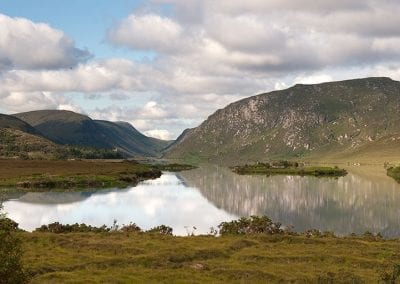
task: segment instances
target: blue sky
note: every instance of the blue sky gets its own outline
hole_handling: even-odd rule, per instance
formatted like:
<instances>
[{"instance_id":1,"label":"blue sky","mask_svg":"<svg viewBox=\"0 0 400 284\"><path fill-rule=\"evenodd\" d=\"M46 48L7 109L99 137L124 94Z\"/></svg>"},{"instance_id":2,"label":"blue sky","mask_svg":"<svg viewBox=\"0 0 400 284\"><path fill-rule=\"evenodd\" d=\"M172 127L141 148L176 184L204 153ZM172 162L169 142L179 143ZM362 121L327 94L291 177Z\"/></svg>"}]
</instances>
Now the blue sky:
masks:
<instances>
[{"instance_id":1,"label":"blue sky","mask_svg":"<svg viewBox=\"0 0 400 284\"><path fill-rule=\"evenodd\" d=\"M105 31L119 20L127 16L144 3L140 0L119 0L115 1L99 0L70 0L66 1L54 0L2 0L0 3L0 12L12 17L22 17L27 18L35 22L43 22L63 31L74 39L78 47L83 48L88 48L97 58L118 57L125 57L139 59L148 54L145 52L137 52L123 48L114 47L105 42Z\"/></svg>"},{"instance_id":2,"label":"blue sky","mask_svg":"<svg viewBox=\"0 0 400 284\"><path fill-rule=\"evenodd\" d=\"M186 128L195 127L216 110L236 100L260 93L289 87L297 83L315 83L371 76L386 76L400 80L400 3L396 0L330 0L324 1L292 0L121 0L117 1L93 0L0 0L0 110L6 114L41 109L67 109L84 113L96 119L119 120L128 121L147 135L167 139L175 138Z\"/></svg>"}]
</instances>

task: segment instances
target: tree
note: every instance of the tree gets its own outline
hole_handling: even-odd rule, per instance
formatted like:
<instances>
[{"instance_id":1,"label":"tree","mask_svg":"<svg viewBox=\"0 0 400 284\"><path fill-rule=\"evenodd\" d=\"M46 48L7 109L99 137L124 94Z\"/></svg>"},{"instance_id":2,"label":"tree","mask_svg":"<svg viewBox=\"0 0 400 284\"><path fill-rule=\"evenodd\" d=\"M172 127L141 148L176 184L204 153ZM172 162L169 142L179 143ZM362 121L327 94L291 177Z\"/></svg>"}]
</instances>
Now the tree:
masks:
<instances>
[{"instance_id":1,"label":"tree","mask_svg":"<svg viewBox=\"0 0 400 284\"><path fill-rule=\"evenodd\" d=\"M0 201L0 284L11 283L25 283L27 279L21 263L22 250L21 249L21 242L16 233L18 229L18 224L11 220L7 218L5 213L3 211L3 207Z\"/></svg>"}]
</instances>

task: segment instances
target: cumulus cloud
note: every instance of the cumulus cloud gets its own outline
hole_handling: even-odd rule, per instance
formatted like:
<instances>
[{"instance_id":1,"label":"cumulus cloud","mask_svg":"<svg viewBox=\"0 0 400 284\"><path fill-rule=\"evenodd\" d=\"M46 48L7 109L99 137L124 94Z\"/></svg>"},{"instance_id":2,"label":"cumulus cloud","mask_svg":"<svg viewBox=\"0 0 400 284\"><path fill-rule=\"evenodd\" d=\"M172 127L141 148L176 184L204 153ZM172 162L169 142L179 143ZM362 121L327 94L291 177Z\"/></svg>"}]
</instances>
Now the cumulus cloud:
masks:
<instances>
[{"instance_id":1,"label":"cumulus cloud","mask_svg":"<svg viewBox=\"0 0 400 284\"><path fill-rule=\"evenodd\" d=\"M14 113L34 110L47 109L61 109L72 110L82 112L83 110L67 96L61 94L57 94L49 92L18 92L2 93L0 90L0 106L4 109L9 113Z\"/></svg>"},{"instance_id":2,"label":"cumulus cloud","mask_svg":"<svg viewBox=\"0 0 400 284\"><path fill-rule=\"evenodd\" d=\"M304 76L300 76L294 79L295 84L315 84L332 81L333 80L331 76L326 74L316 74L318 75Z\"/></svg>"},{"instance_id":3,"label":"cumulus cloud","mask_svg":"<svg viewBox=\"0 0 400 284\"><path fill-rule=\"evenodd\" d=\"M36 23L24 18L12 18L0 13L0 70L13 68L20 69L45 69L68 68L75 66L78 63L86 60L90 57L90 53L86 50L76 48L73 41L61 31L53 28L46 24L42 23Z\"/></svg>"},{"instance_id":4,"label":"cumulus cloud","mask_svg":"<svg viewBox=\"0 0 400 284\"><path fill-rule=\"evenodd\" d=\"M164 140L171 140L172 138L171 134L168 130L162 129L154 129L152 130L151 130L144 132L145 135L156 138Z\"/></svg>"},{"instance_id":5,"label":"cumulus cloud","mask_svg":"<svg viewBox=\"0 0 400 284\"><path fill-rule=\"evenodd\" d=\"M339 0L335 1L289 0L220 0L151 0L144 2L144 6L118 21L105 32L106 42L134 52L150 51L156 55L150 59L139 61L117 58L85 61L88 55L86 51L77 49L72 41L64 33L45 24L35 23L25 19L15 19L4 16L0 18L5 24L0 26L0 52L0 70L0 102L10 109L18 109L17 104L24 95L32 107L42 101L45 106L77 108L74 99L63 94L71 92L83 93L87 99L95 101L104 95L112 102L110 106L96 106L85 111L97 118L129 121L140 130L152 136L161 137L176 137L183 128L195 126L216 110L238 99L262 92L289 87L296 83L313 83L358 77L382 75L400 79L400 59L400 6L397 0ZM16 45L29 47L37 56L23 54L19 57L20 50L7 47ZM11 30L17 35L13 40L10 36ZM41 59L42 52L50 56ZM132 100L132 96L139 99L137 103Z\"/></svg>"},{"instance_id":6,"label":"cumulus cloud","mask_svg":"<svg viewBox=\"0 0 400 284\"><path fill-rule=\"evenodd\" d=\"M133 62L125 59L107 59L109 60L96 61L79 65L71 69L45 70L14 70L4 73L0 77L0 88L7 91L30 92L34 91L65 92L95 92L116 89L133 89L140 90L140 82L133 76L136 75Z\"/></svg>"},{"instance_id":7,"label":"cumulus cloud","mask_svg":"<svg viewBox=\"0 0 400 284\"><path fill-rule=\"evenodd\" d=\"M302 72L313 72L327 68L350 67L360 65L376 64L400 59L400 50L396 49L400 35L400 31L396 27L400 25L400 6L393 0L376 1L378 0L326 1L317 2L309 0L292 1L280 0L220 1L198 0L185 1L167 0L153 0L157 4L169 4L174 12L168 18L149 14L132 14L111 30L109 38L113 44L120 44L138 50L145 48L157 51L158 59L150 64L158 71L160 65L167 66L169 70L161 70L171 75L167 82L179 92L187 92L182 80L193 88L205 85L215 87L220 83L224 84L239 77L249 77L253 80L246 85L260 86L257 81L261 78L278 78L289 73ZM117 40L119 32L123 32L124 41ZM198 19L197 21L188 20L188 14ZM230 91L239 89L234 86Z\"/></svg>"},{"instance_id":8,"label":"cumulus cloud","mask_svg":"<svg viewBox=\"0 0 400 284\"><path fill-rule=\"evenodd\" d=\"M144 15L138 15L132 14L123 20L115 27L109 31L109 38L114 43L136 49L149 50L171 49L172 47L176 45L182 31L181 26L171 19L152 14Z\"/></svg>"}]
</instances>

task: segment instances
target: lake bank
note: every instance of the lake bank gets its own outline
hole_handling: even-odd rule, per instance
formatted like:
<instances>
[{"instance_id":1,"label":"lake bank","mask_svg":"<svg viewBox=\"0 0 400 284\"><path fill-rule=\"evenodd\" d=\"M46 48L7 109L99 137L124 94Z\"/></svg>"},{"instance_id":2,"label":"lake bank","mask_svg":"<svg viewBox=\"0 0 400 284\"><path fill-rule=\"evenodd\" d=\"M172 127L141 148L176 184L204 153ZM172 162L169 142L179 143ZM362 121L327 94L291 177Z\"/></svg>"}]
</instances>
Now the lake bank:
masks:
<instances>
[{"instance_id":1,"label":"lake bank","mask_svg":"<svg viewBox=\"0 0 400 284\"><path fill-rule=\"evenodd\" d=\"M133 161L111 161L55 160L0 160L0 187L5 188L17 188L29 191L55 189L74 190L84 188L96 188L125 187L129 185L135 185L141 181L148 179L153 179L161 176L162 171L149 165L140 164Z\"/></svg>"}]
</instances>

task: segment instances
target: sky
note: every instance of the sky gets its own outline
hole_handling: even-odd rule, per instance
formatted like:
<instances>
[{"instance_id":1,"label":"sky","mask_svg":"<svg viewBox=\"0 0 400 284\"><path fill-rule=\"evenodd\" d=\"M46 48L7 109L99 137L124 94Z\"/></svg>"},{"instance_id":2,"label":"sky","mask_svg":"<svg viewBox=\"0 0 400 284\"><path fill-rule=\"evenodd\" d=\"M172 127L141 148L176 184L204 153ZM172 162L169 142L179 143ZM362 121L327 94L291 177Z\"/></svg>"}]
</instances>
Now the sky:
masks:
<instances>
[{"instance_id":1,"label":"sky","mask_svg":"<svg viewBox=\"0 0 400 284\"><path fill-rule=\"evenodd\" d=\"M308 84L372 76L386 76L400 81L400 2L396 0L246 0L83 0L0 0L0 112L8 114L41 109L66 109L86 114L93 118L115 121L127 121L147 135L164 139L175 139L184 129L197 126L215 111L234 101L260 93L286 88L298 83Z\"/></svg>"}]
</instances>

